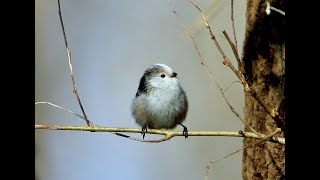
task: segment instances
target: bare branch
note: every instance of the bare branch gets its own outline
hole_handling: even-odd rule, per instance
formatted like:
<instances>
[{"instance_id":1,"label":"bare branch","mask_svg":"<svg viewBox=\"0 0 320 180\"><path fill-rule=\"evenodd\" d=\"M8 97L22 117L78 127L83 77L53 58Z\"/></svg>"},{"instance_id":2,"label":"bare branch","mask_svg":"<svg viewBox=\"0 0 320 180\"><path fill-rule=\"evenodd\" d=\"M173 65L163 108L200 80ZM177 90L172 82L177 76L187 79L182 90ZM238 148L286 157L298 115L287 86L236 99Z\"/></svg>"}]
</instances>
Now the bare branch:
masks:
<instances>
[{"instance_id":1,"label":"bare branch","mask_svg":"<svg viewBox=\"0 0 320 180\"><path fill-rule=\"evenodd\" d=\"M285 12L281 10L274 7L270 6L270 4L267 0L266 14L269 15L271 13L271 9L272 10L279 13L280 14L284 16L285 16Z\"/></svg>"},{"instance_id":2,"label":"bare branch","mask_svg":"<svg viewBox=\"0 0 320 180\"><path fill-rule=\"evenodd\" d=\"M206 27L208 30L212 40L213 40L216 46L223 58L226 58L226 56L220 46L216 39L214 34L213 33L210 26L209 25L207 20L203 14L201 10L193 1L194 0L189 0L190 3L197 8L200 13L201 16L204 22Z\"/></svg>"},{"instance_id":3,"label":"bare branch","mask_svg":"<svg viewBox=\"0 0 320 180\"><path fill-rule=\"evenodd\" d=\"M226 57L223 62L223 64L229 67L237 76L239 80L240 80L244 87L244 89L246 92L251 94L260 104L278 124L277 118L279 118L279 116L278 112L276 108L272 108L267 104L265 102L262 98L259 93L257 93L254 89L250 87L245 78L242 72L237 70L233 65L230 60ZM232 47L232 43L226 31L223 31L224 34ZM238 56L236 55L235 55L236 57Z\"/></svg>"},{"instance_id":4,"label":"bare branch","mask_svg":"<svg viewBox=\"0 0 320 180\"><path fill-rule=\"evenodd\" d=\"M217 86L218 86L220 92L228 105L233 113L247 126L250 130L259 136L260 134L247 124L241 116L237 113L229 102L225 95L223 90L219 84L214 77L212 73L207 66L198 48L194 38L191 34L190 37L193 41L193 43L198 54L200 58L201 63L212 78ZM205 17L202 13L200 8L191 0L189 0L200 12L202 18L205 22L206 26L208 29L213 40L215 40L216 44L220 47L213 34L209 25ZM184 25L181 19L181 18L178 17L179 21ZM223 53L222 49L220 48L220 52L225 56ZM173 11L176 16L176 12L174 9Z\"/></svg>"},{"instance_id":5,"label":"bare branch","mask_svg":"<svg viewBox=\"0 0 320 180\"><path fill-rule=\"evenodd\" d=\"M72 114L85 120L86 119L82 116L76 113L72 112L72 111L57 105L49 102L37 102L34 104L47 104L52 106L63 110ZM142 140L131 137L120 133L110 132L112 133L119 136L127 138L132 140L144 142L149 142L146 140ZM100 126L95 124L88 120L90 122L90 126L91 126L102 127ZM168 138L167 136L166 138ZM159 139L158 141L160 141Z\"/></svg>"},{"instance_id":6,"label":"bare branch","mask_svg":"<svg viewBox=\"0 0 320 180\"><path fill-rule=\"evenodd\" d=\"M241 61L239 56L238 51L234 43L233 43L228 35L224 29L223 34L224 34L232 49L238 63L238 68L241 72L242 74L245 73L245 70L243 65Z\"/></svg>"},{"instance_id":7,"label":"bare branch","mask_svg":"<svg viewBox=\"0 0 320 180\"><path fill-rule=\"evenodd\" d=\"M236 37L236 33L234 19L234 5L233 7L234 2L235 1L231 0L231 15L232 27L234 36L235 48L238 53L237 41Z\"/></svg>"},{"instance_id":8,"label":"bare branch","mask_svg":"<svg viewBox=\"0 0 320 180\"><path fill-rule=\"evenodd\" d=\"M256 92L255 89L254 89L250 87L242 73L235 68L231 62L226 56L221 48L212 31L210 26L209 26L208 22L204 16L200 8L191 0L189 0L194 7L200 12L200 16L201 16L209 32L210 36L223 58L224 59L223 64L228 66L234 73L236 75L243 85L246 92L246 93L250 93L260 104L268 113L278 125L279 126L283 129L283 124L281 120L282 117L280 117L277 109L269 107L269 105L265 103L259 93Z\"/></svg>"},{"instance_id":9,"label":"bare branch","mask_svg":"<svg viewBox=\"0 0 320 180\"><path fill-rule=\"evenodd\" d=\"M139 128L124 128L108 127L92 126L88 127L84 126L61 126L39 125L35 125L35 129L39 129L60 130L81 131L102 132L112 132L116 133L120 132L133 133L141 133L141 129ZM253 138L258 139L262 139L266 137L264 136L260 137L253 133L249 132L238 131L238 132L216 131L188 131L188 136L219 136L240 137ZM150 141L151 140L140 141L143 142L162 142L170 139L173 137L177 136L181 136L185 137L182 131L165 130L155 129L148 129L147 134L157 134L166 136L163 139ZM277 137L279 138L273 138L268 141L278 143L282 144L285 144L285 138L281 138ZM125 135L119 135L122 136L127 136Z\"/></svg>"},{"instance_id":10,"label":"bare branch","mask_svg":"<svg viewBox=\"0 0 320 180\"><path fill-rule=\"evenodd\" d=\"M219 158L213 161L209 162L207 166L206 165L205 180L209 179L208 178L208 175L210 167L210 166L220 160L225 159L245 149L250 147L254 147L256 145L268 140L269 139L273 137L274 137L274 135L282 131L281 130L280 128L276 128L275 131L268 135L263 137L264 138L262 138L257 142L253 144L249 145L246 146L231 153L221 158Z\"/></svg>"},{"instance_id":11,"label":"bare branch","mask_svg":"<svg viewBox=\"0 0 320 180\"><path fill-rule=\"evenodd\" d=\"M52 103L45 101L43 102L38 102L34 103L37 105L38 104L47 104L63 110L72 114L80 118L85 120L86 119L82 116L67 109ZM91 125L95 125L94 124L90 122Z\"/></svg>"},{"instance_id":12,"label":"bare branch","mask_svg":"<svg viewBox=\"0 0 320 180\"><path fill-rule=\"evenodd\" d=\"M74 91L73 91L78 101L80 107L83 114L83 117L70 111L60 107L59 108L71 113L85 120L88 126L96 126L96 125L89 121L87 117L81 102L79 94L77 90L74 75L72 65L71 53L69 49L66 35L63 21L60 4L60 0L58 0L58 11L60 19L60 21L63 33L65 45L68 57L68 61L73 85ZM118 133L112 133L119 136L129 138L127 139L137 140L137 139ZM56 105L50 104L56 107L59 107Z\"/></svg>"},{"instance_id":13,"label":"bare branch","mask_svg":"<svg viewBox=\"0 0 320 180\"><path fill-rule=\"evenodd\" d=\"M85 131L98 132L110 132L116 135L133 140L141 142L146 142L157 143L169 140L170 139L175 136L179 136L183 135L183 132L175 131L168 131L153 129L148 129L147 134L156 134L165 135L165 137L161 139L157 140L145 140L132 137L119 133L120 132L137 133L141 133L141 129L125 128L107 128L100 126L92 124L93 125L89 127L69 126L57 126L39 125L35 125L35 129L40 129L63 130ZM260 138L264 136L262 134L260 137L255 134L247 132L239 131L237 133L233 132L212 132L204 131L200 133L195 133L190 136L232 136L241 137L256 138ZM34 104L47 104L52 105L52 106L63 110L83 119L84 119L84 117L69 110L49 102L37 102ZM270 141L283 144L285 143L285 139L283 138L274 137ZM90 127L95 128L94 130L91 130ZM191 132L188 132L188 136L189 134Z\"/></svg>"},{"instance_id":14,"label":"bare branch","mask_svg":"<svg viewBox=\"0 0 320 180\"><path fill-rule=\"evenodd\" d=\"M170 136L170 135L164 137L164 138L157 140L147 140L135 138L122 134L116 132L112 132L112 133L120 136L123 137L133 140L141 142L157 143L158 143L169 140L174 136ZM148 130L149 132L149 129Z\"/></svg>"},{"instance_id":15,"label":"bare branch","mask_svg":"<svg viewBox=\"0 0 320 180\"><path fill-rule=\"evenodd\" d=\"M72 84L73 84L74 91L73 91L77 99L82 112L85 120L88 126L91 126L92 124L88 119L85 112L81 102L80 97L77 90L75 80L72 66L71 53L69 49L66 35L63 20L61 12L60 1L61 0L58 0L58 11L60 19L60 21L63 33L65 45L67 53L69 66L72 80Z\"/></svg>"},{"instance_id":16,"label":"bare branch","mask_svg":"<svg viewBox=\"0 0 320 180\"><path fill-rule=\"evenodd\" d=\"M224 90L224 94L234 83L238 83L237 82L241 84L241 82L237 80L238 81L234 81Z\"/></svg>"},{"instance_id":17,"label":"bare branch","mask_svg":"<svg viewBox=\"0 0 320 180\"><path fill-rule=\"evenodd\" d=\"M194 38L192 35L191 38L195 47L200 58L201 63L205 68L206 70L214 81L218 88L221 94L225 101L228 105L231 110L245 125L253 132L259 136L260 136L260 133L259 133L252 128L239 114L235 111L231 104L228 100L224 93L223 89L221 87L215 78L213 74L209 69L204 60L198 48Z\"/></svg>"}]
</instances>

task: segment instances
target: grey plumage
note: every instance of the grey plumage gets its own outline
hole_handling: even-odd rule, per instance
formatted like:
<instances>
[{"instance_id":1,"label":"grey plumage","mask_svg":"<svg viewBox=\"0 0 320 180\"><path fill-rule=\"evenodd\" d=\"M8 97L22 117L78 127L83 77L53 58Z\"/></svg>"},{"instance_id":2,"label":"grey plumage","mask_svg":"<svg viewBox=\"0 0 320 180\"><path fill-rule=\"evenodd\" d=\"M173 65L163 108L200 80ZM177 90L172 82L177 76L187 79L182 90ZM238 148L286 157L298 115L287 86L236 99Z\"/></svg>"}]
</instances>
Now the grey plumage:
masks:
<instances>
[{"instance_id":1,"label":"grey plumage","mask_svg":"<svg viewBox=\"0 0 320 180\"><path fill-rule=\"evenodd\" d=\"M144 73L142 77L135 97L131 106L132 110L132 114L136 121L141 127L145 127L159 129L172 129L185 120L187 114L188 108L188 102L187 97L185 92L182 88L177 78L177 74L171 68L166 65L162 64L156 64L149 67ZM183 131L188 131L184 125L185 130Z\"/></svg>"}]
</instances>

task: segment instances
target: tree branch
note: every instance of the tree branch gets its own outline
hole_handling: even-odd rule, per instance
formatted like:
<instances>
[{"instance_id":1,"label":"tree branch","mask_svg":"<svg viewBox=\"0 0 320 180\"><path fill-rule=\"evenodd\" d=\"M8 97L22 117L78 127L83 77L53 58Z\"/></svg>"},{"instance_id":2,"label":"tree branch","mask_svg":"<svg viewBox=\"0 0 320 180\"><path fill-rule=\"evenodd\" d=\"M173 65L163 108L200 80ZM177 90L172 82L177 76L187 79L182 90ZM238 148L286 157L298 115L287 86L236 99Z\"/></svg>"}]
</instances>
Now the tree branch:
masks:
<instances>
[{"instance_id":1,"label":"tree branch","mask_svg":"<svg viewBox=\"0 0 320 180\"><path fill-rule=\"evenodd\" d=\"M259 93L258 93L251 87L249 85L246 80L241 71L239 71L235 68L231 62L226 56L223 51L215 37L215 36L212 31L210 26L209 26L208 22L203 14L201 10L193 1L194 0L189 0L190 3L200 12L200 16L201 16L205 24L205 25L209 32L211 38L219 51L223 58L224 59L223 64L228 66L234 73L236 75L243 85L246 93L250 93L268 113L273 119L280 128L283 129L283 124L280 120L281 118L277 109L269 107L268 104L265 103Z\"/></svg>"},{"instance_id":2,"label":"tree branch","mask_svg":"<svg viewBox=\"0 0 320 180\"><path fill-rule=\"evenodd\" d=\"M113 132L117 133L119 132L134 133L141 133L141 128L124 128L108 127L92 126L88 127L82 126L60 126L40 125L35 125L35 129L39 129L60 130L81 131L102 132ZM216 131L188 131L188 136L220 136L241 137L260 139L262 139L266 136L260 137L253 133L249 132L238 131L238 132ZM153 141L154 142L160 142L168 140L176 136L184 136L182 131L163 130L155 129L148 129L147 134L153 134L164 135L166 139L161 139L161 141L157 140ZM273 137L270 140L270 142L280 143L281 144L285 144L285 138ZM144 142L151 142L149 141L141 141Z\"/></svg>"},{"instance_id":3,"label":"tree branch","mask_svg":"<svg viewBox=\"0 0 320 180\"><path fill-rule=\"evenodd\" d=\"M103 127L93 124L93 126L86 127L78 126L59 126L39 125L35 125L35 129L39 129L62 130L80 131L101 132L109 132L122 137L141 142L146 142L157 143L169 140L175 136L184 136L183 132L177 131L170 131L155 129L148 129L147 134L155 134L164 135L165 137L161 139L157 140L147 140L135 138L130 136L119 133L120 132L135 133L141 133L141 129L133 128L119 128ZM256 138L260 139L266 137L263 135L259 136L253 133L240 131L236 132L228 132L220 131L222 132L202 131L197 131L193 132L192 131L190 136L228 136L241 137ZM49 102L37 102L34 104L47 104L57 108L61 109L78 117L84 119L84 117L69 110ZM285 144L285 138L273 137L269 141L282 144ZM188 136L189 134L191 132L188 132Z\"/></svg>"},{"instance_id":4,"label":"tree branch","mask_svg":"<svg viewBox=\"0 0 320 180\"><path fill-rule=\"evenodd\" d=\"M232 26L234 37L235 43L235 47L236 51L238 51L237 44L236 33L234 19L234 8L233 4L234 6L234 2L235 1L231 0L231 16Z\"/></svg>"},{"instance_id":5,"label":"tree branch","mask_svg":"<svg viewBox=\"0 0 320 180\"><path fill-rule=\"evenodd\" d=\"M245 73L245 70L243 65L239 56L238 51L234 43L233 43L228 35L224 29L223 34L224 34L232 49L238 63L238 68L241 72L242 74Z\"/></svg>"},{"instance_id":6,"label":"tree branch","mask_svg":"<svg viewBox=\"0 0 320 180\"><path fill-rule=\"evenodd\" d=\"M52 106L63 110L76 116L80 118L85 120L84 117L78 114L67 109L52 103L45 101L43 102L36 102L35 105L40 104L47 104Z\"/></svg>"},{"instance_id":7,"label":"tree branch","mask_svg":"<svg viewBox=\"0 0 320 180\"><path fill-rule=\"evenodd\" d=\"M223 160L221 159L225 159L245 149L250 147L254 147L256 145L268 140L269 139L273 137L278 133L282 131L281 130L280 128L276 128L273 132L266 136L262 138L257 142L253 144L248 145L243 148L237 150L221 158L215 160L208 163L206 170L204 179L207 180L208 180L208 177L210 166L218 161Z\"/></svg>"},{"instance_id":8,"label":"tree branch","mask_svg":"<svg viewBox=\"0 0 320 180\"><path fill-rule=\"evenodd\" d=\"M206 70L214 81L218 88L222 96L229 107L234 114L247 126L250 130L256 134L256 135L261 136L261 134L256 131L237 113L225 95L223 90L217 81L214 77L213 73L210 70L206 64L198 48L194 38L192 35L191 38L193 41L193 43L197 52L199 57L200 57L201 64L205 67Z\"/></svg>"},{"instance_id":9,"label":"tree branch","mask_svg":"<svg viewBox=\"0 0 320 180\"><path fill-rule=\"evenodd\" d=\"M83 114L83 116L88 126L94 125L88 120L88 119L81 102L80 97L77 90L75 80L72 66L71 53L68 46L68 43L66 35L63 21L62 17L60 4L60 0L58 0L58 14L59 12L60 21L64 38L65 45L67 53L68 58L68 62L70 70L74 91L73 91L78 101L80 107Z\"/></svg>"},{"instance_id":10,"label":"tree branch","mask_svg":"<svg viewBox=\"0 0 320 180\"><path fill-rule=\"evenodd\" d=\"M231 153L221 158L219 158L213 161L209 162L207 166L206 165L205 180L208 180L208 175L210 167L210 166L220 160L225 159L241 151L242 150L243 150L250 147L254 147L256 145L268 140L269 139L273 137L274 137L274 135L282 131L281 130L280 128L276 128L274 132L273 132L268 135L267 135L262 138L257 142L253 144L249 145L246 146Z\"/></svg>"},{"instance_id":11,"label":"tree branch","mask_svg":"<svg viewBox=\"0 0 320 180\"><path fill-rule=\"evenodd\" d=\"M281 10L274 7L270 6L270 4L267 0L266 14L269 15L271 13L271 9L272 10L279 13L280 14L284 16L285 16L285 12Z\"/></svg>"}]
</instances>

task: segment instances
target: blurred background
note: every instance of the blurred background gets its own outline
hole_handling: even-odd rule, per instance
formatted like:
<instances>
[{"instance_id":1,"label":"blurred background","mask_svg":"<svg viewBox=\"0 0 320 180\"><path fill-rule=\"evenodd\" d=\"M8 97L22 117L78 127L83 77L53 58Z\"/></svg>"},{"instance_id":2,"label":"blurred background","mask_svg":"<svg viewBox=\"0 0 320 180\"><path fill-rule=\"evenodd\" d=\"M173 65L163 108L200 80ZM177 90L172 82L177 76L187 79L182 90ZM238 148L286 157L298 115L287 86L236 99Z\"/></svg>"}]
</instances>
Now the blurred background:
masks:
<instances>
[{"instance_id":1,"label":"blurred background","mask_svg":"<svg viewBox=\"0 0 320 180\"><path fill-rule=\"evenodd\" d=\"M69 45L72 54L73 66L77 87L88 118L99 126L139 128L131 115L130 106L139 84L140 79L145 69L156 62L166 64L176 71L189 100L189 111L184 124L191 131L203 130L212 131L237 131L243 129L243 124L230 110L209 75L201 64L191 39L187 36L192 34L195 38L203 57L222 87L226 88L237 79L230 69L222 64L222 58L210 37L196 9L187 1L166 1L94 0L88 1L70 0L61 0L62 13ZM35 130L35 166L36 178L42 180L133 179L145 180L182 179L186 180L203 179L208 162L222 157L242 147L242 138L230 137L175 137L163 143L143 143L134 141L108 133L98 133L67 131ZM57 0L35 0L35 101L47 101L61 106L77 113L82 114L74 94L59 18ZM233 40L231 16L231 0L202 0L195 1L204 12L223 50L232 62L237 65L231 49L221 31L226 30ZM35 105L35 124L87 126L84 120L46 104ZM242 179L242 151L226 159L217 162L210 168L209 179ZM245 21L246 1L234 1L234 13L238 48L241 55L245 29ZM243 117L244 96L243 86L239 83L235 83L225 92L236 111ZM146 134L146 139L158 139L163 137ZM138 138L142 138L140 134L127 134ZM184 130L179 125L175 130Z\"/></svg>"}]
</instances>

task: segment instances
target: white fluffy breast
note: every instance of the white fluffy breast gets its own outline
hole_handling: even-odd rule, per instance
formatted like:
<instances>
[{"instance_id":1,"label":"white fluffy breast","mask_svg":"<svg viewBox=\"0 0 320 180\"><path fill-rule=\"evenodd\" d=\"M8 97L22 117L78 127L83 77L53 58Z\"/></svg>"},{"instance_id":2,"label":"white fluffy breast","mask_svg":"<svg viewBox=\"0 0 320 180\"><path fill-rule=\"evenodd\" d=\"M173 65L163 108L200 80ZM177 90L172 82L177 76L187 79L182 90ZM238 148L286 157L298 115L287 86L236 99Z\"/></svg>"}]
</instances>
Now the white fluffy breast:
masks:
<instances>
[{"instance_id":1,"label":"white fluffy breast","mask_svg":"<svg viewBox=\"0 0 320 180\"><path fill-rule=\"evenodd\" d=\"M180 90L178 85L177 89L173 88L162 89L154 90L151 95L150 95L146 98L147 100L147 111L151 113L153 118L152 120L154 128L167 128L171 126L174 122L174 118L179 108L179 104L178 103L179 95L178 93Z\"/></svg>"}]
</instances>

